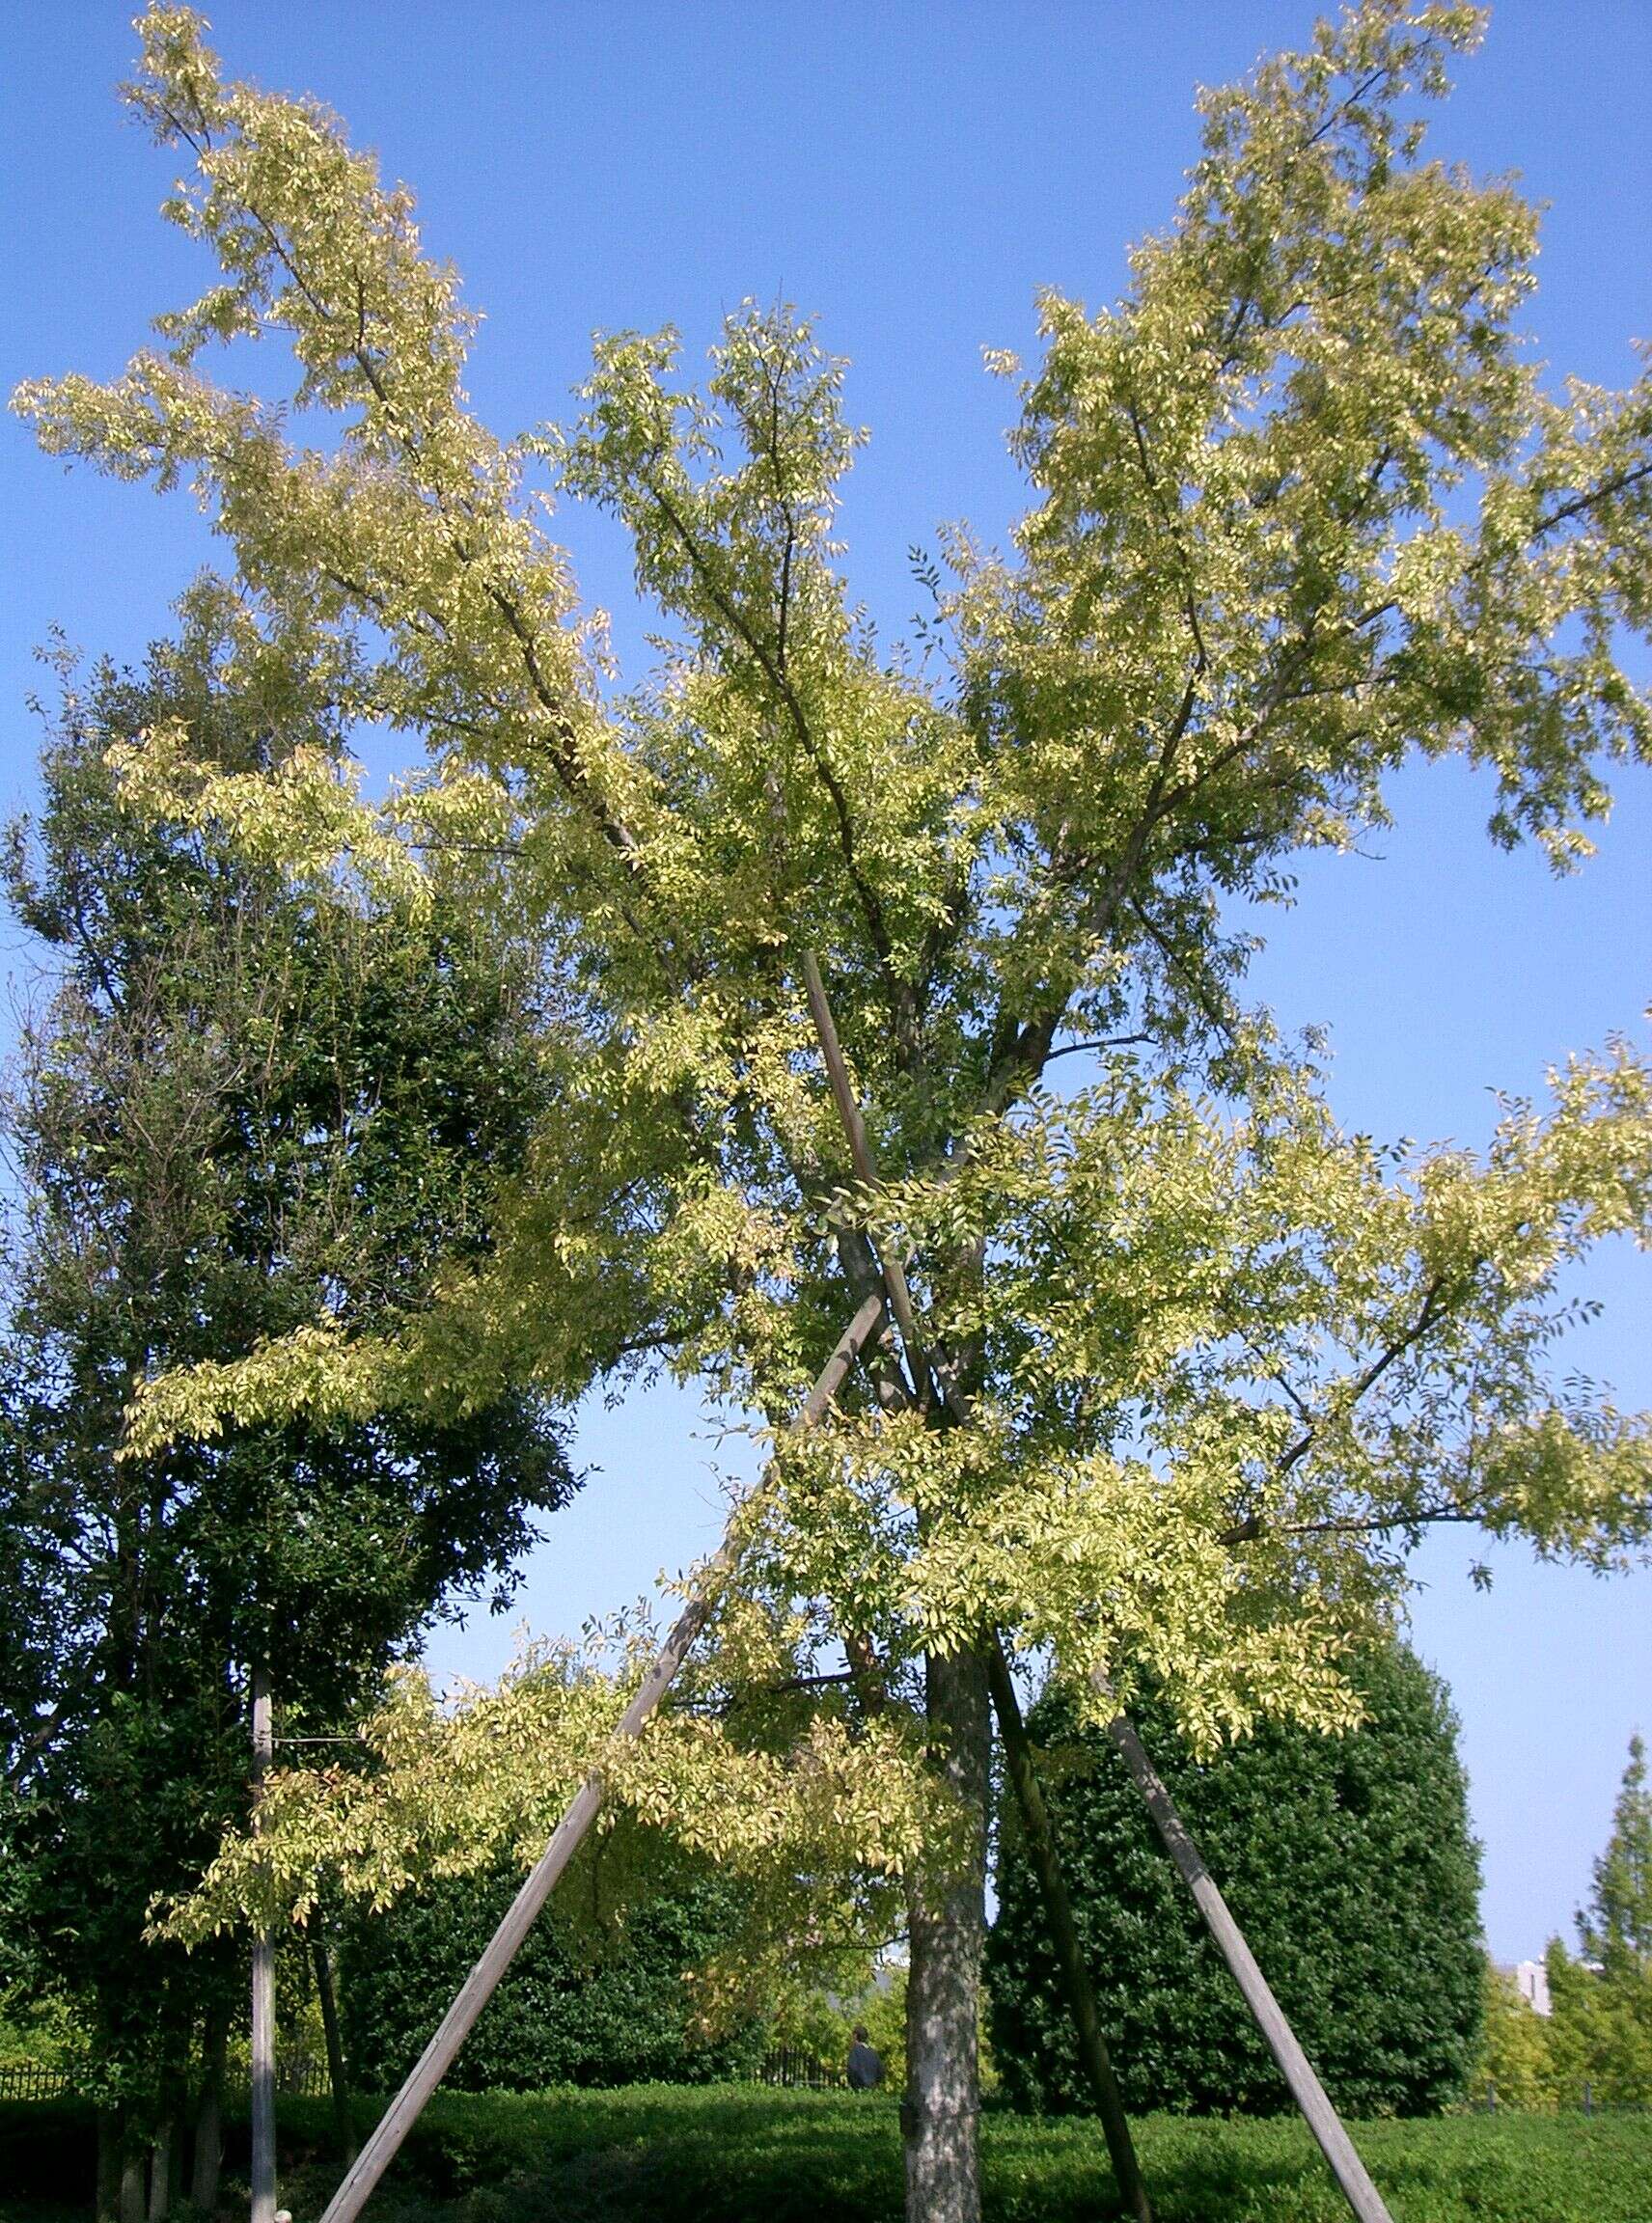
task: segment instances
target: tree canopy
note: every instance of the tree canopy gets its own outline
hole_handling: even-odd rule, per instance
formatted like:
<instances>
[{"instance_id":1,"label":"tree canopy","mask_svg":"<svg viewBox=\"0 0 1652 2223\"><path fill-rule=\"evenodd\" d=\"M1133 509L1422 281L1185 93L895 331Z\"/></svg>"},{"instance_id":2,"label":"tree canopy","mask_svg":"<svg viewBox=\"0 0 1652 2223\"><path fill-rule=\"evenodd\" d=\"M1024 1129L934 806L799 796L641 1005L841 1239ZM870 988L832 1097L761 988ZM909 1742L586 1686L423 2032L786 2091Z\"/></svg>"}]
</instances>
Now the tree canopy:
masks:
<instances>
[{"instance_id":1,"label":"tree canopy","mask_svg":"<svg viewBox=\"0 0 1652 2223\"><path fill-rule=\"evenodd\" d=\"M1047 1651L1083 1707L1096 1668L1126 1700L1149 1675L1198 1746L1276 1717L1345 1726L1360 1709L1340 1663L1403 1594L1405 1548L1430 1521L1465 1521L1607 1567L1652 1534L1646 1425L1550 1364L1573 1260L1652 1217L1652 1105L1645 1067L1620 1043L1557 1067L1543 1107L1511 1102L1488 1153L1390 1151L1335 1126L1308 1056L1246 1004L1240 898L1287 896L1289 860L1383 824L1385 779L1409 758L1460 755L1489 776L1495 840L1534 839L1560 869L1583 856L1612 762L1648 755L1648 707L1619 653L1652 616L1652 389L1551 392L1515 340L1536 246L1532 214L1508 182L1477 183L1424 152L1422 114L1480 24L1468 6L1367 0L1236 87L1203 96L1204 149L1170 226L1135 251L1127 292L1101 310L1046 294L1035 364L1003 363L1031 506L1003 555L950 536L928 661L887 648L849 597L837 536L840 487L862 436L842 413L842 367L790 309L735 311L697 389L672 332L602 338L573 423L496 438L463 391L475 319L413 216L324 109L225 78L188 9L151 7L131 105L188 168L167 212L217 263L213 282L108 384L71 373L17 394L45 449L165 489L187 482L227 542L242 626L236 668L319 687L341 715L407 733L427 756L383 805L328 751L300 749L272 770L201 767L173 721L116 753L126 801L222 831L344 918L446 905L531 921L546 969L548 1102L485 1256L409 1276L407 1309L359 1326L324 1317L247 1356L151 1374L127 1434L133 1455L223 1427L416 1410L462 1417L519 1382L559 1399L662 1358L776 1431L856 1305L882 1282L899 1325L821 1429L775 1442L688 1708L695 1760L674 1796L703 1842L738 1847L786 1769L806 1786L826 1738L880 1770L901 1746L914 1796L844 1803L842 1862L909 1879L914 2203L931 2216L970 2213L973 2033L986 1784L985 1642ZM543 495L593 501L623 522L666 644L659 672L622 687L544 522ZM208 367L251 338L275 340L293 369L288 402L262 401ZM576 1674L561 1765L596 1758L613 1714ZM835 1016L867 1132L822 1072L822 1002ZM799 1688L843 1642L859 1687ZM783 1687L791 1712L721 1702Z\"/></svg>"},{"instance_id":2,"label":"tree canopy","mask_svg":"<svg viewBox=\"0 0 1652 2223\"><path fill-rule=\"evenodd\" d=\"M148 2117L177 2101L186 2057L222 2019L234 1951L188 1969L178 1950L145 1938L151 1897L188 1882L248 1805L245 1680L251 1660L270 1660L289 1736L329 1731L436 1614L508 1593L535 1519L572 1486L553 1419L531 1392L510 1391L468 1422L399 1413L356 1421L288 1419L123 1456L124 1410L144 1371L241 1351L317 1317L372 1321L435 1256L485 1249L492 1157L532 1123L537 1062L508 952L456 918L360 917L353 932L210 831L124 808L105 753L159 717L187 715L193 759L230 772L277 765L288 747L335 742L300 706L223 682L234 614L203 594L181 635L135 676L100 667L83 695L72 679L44 755L39 818L11 828L7 892L50 967L26 1032L6 1132L18 1177L0 1446L0 1526L9 1598L0 1667L10 1922L32 1989L69 2000L84 2026L91 2089Z\"/></svg>"}]
</instances>

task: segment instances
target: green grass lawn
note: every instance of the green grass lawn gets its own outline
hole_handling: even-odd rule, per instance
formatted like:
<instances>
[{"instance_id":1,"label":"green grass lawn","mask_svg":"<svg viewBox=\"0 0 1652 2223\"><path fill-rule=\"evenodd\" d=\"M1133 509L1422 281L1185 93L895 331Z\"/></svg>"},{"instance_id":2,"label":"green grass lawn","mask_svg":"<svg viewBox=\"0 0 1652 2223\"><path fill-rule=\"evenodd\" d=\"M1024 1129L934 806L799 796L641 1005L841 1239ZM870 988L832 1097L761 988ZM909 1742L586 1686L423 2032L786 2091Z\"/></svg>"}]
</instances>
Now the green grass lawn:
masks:
<instances>
[{"instance_id":1,"label":"green grass lawn","mask_svg":"<svg viewBox=\"0 0 1652 2223\"><path fill-rule=\"evenodd\" d=\"M897 2109L891 2099L733 2087L640 2087L617 2091L439 2097L416 2129L402 2161L370 2207L367 2223L893 2223L901 2214ZM1357 2126L1357 2141L1398 2223L1652 2223L1652 2117L1481 2117ZM1138 2126L1142 2156L1162 2223L1341 2223L1347 2213L1304 2128L1293 2120L1215 2122L1156 2117ZM1054 2122L991 2111L983 2130L986 2214L995 2223L1094 2223L1116 2212L1101 2134L1088 2121ZM6 2223L63 2223L91 2211L85 2116L72 2107L0 2107L0 2215ZM338 2173L327 2154L327 2111L320 2101L284 2105L282 2200L299 2223L316 2223ZM223 2208L245 2209L233 2138Z\"/></svg>"}]
</instances>

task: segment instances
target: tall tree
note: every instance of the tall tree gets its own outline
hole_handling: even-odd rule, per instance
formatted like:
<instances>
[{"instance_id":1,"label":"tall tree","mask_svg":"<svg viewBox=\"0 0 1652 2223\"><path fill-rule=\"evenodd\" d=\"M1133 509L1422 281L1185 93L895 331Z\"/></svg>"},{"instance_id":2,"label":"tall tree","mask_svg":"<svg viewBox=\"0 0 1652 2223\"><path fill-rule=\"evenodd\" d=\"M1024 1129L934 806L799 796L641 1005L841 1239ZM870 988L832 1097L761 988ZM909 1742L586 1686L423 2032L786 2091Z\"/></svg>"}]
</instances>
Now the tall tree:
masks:
<instances>
[{"instance_id":1,"label":"tall tree","mask_svg":"<svg viewBox=\"0 0 1652 2223\"><path fill-rule=\"evenodd\" d=\"M1577 1916L1580 1938L1585 1958L1597 1963L1608 1980L1619 1977L1647 1990L1652 1999L1652 1789L1649 1785L1645 1742L1638 1734L1631 1738L1627 1762L1613 1812L1613 1826L1607 1848L1594 1866L1591 1901Z\"/></svg>"},{"instance_id":2,"label":"tall tree","mask_svg":"<svg viewBox=\"0 0 1652 2223\"><path fill-rule=\"evenodd\" d=\"M683 1709L621 1761L590 1679L572 1674L558 1758L731 1851L755 1844L778 1780L878 1783L904 1759L914 1795L839 1800L841 1859L904 1878L909 1934L908 2202L929 2223L977 2214L975 2049L989 1746L988 1647L1049 1647L1064 1683L1124 1698L1150 1670L1197 1743L1277 1715L1337 1725L1359 1712L1338 1662L1404 1588L1404 1546L1431 1520L1471 1521L1607 1565L1647 1538L1647 1430L1548 1376L1560 1270L1600 1234L1648 1219L1648 1081L1626 1050L1566 1067L1545 1115L1512 1105L1489 1155L1393 1160L1329 1119L1309 1070L1245 1006L1236 899L1285 892L1287 860L1382 823L1384 778L1412 755L1464 755L1496 782L1493 835L1577 858L1611 758L1648 753L1648 709L1616 656L1652 612L1652 388L1550 397L1515 344L1535 236L1520 197L1423 159L1418 109L1479 28L1469 7L1371 0L1235 89L1204 96L1205 149L1172 226L1138 251L1124 299L1099 314L1050 294L1013 440L1033 503L1002 563L958 542L939 604L948 681L883 651L837 571L837 491L860 438L840 413L841 370L792 314L743 309L730 319L703 393L679 384L672 334L603 340L576 426L497 442L469 411L461 381L474 324L451 271L423 255L406 190L387 190L324 110L224 79L188 10L151 9L132 104L194 167L168 212L217 259L217 280L109 385L74 375L19 391L43 446L135 480L190 480L232 547L236 582L272 664L326 646L338 705L427 741L428 774L374 810L315 751L269 779L200 777L167 730L124 754L127 791L285 860L296 887L415 909L463 889L535 921L558 985L551 1105L487 1258L389 1331L316 1334L158 1381L133 1423L139 1452L222 1420L468 1401L503 1377L569 1396L653 1348L776 1430L771 1480L744 1511L702 1686L792 1689L839 1640L851 1665L789 1740L741 1708ZM657 683L618 697L527 492L534 473L620 515L674 648ZM206 351L265 332L290 346L303 423L333 420L331 446L298 447L285 412L208 377ZM882 1285L895 1325L818 1428L778 1433L853 1309ZM1051 1061L1100 1043L1093 1084L1057 1099ZM853 1087L820 1070L833 1012Z\"/></svg>"},{"instance_id":3,"label":"tall tree","mask_svg":"<svg viewBox=\"0 0 1652 2223\"><path fill-rule=\"evenodd\" d=\"M1586 2089L1597 2104L1642 2107L1652 2102L1652 1792L1648 1789L1645 1745L1639 1736L1633 1737L1607 1848L1594 1864L1592 1897L1577 1917L1581 1958L1570 1957L1556 1937L1549 1947L1547 1964L1553 2012L1545 2031L1552 2087L1560 2106L1578 2106Z\"/></svg>"},{"instance_id":4,"label":"tall tree","mask_svg":"<svg viewBox=\"0 0 1652 2223\"><path fill-rule=\"evenodd\" d=\"M1462 2099L1483 2011L1478 1875L1452 1715L1440 1684L1406 1648L1373 1650L1348 1665L1368 1718L1343 1737L1325 1737L1292 1723L1267 1723L1247 1743L1202 1763L1187 1749L1162 1708L1142 1699L1132 1715L1335 2101L1353 2116L1432 2114ZM1077 1727L1057 1693L1031 1714L1028 1726L1044 1760L1075 1912L1104 2025L1116 2042L1123 2095L1132 2109L1276 2113L1287 2101L1280 2080L1108 1739ZM987 1952L994 2060L1006 2090L1021 2102L1062 2109L1092 2104L1059 2009L1060 1991L1025 1838L1006 1813L997 1878L998 1911Z\"/></svg>"},{"instance_id":5,"label":"tall tree","mask_svg":"<svg viewBox=\"0 0 1652 2223\"><path fill-rule=\"evenodd\" d=\"M179 1886L247 1805L247 1663L268 1661L289 1735L327 1731L435 1613L508 1587L536 1509L556 1505L570 1486L555 1430L534 1398L509 1389L437 1424L416 1413L256 1424L133 1459L123 1456L124 1413L135 1381L153 1368L246 1351L304 1321L371 1322L434 1258L485 1247L490 1161L528 1132L537 1085L525 955L460 919L320 920L273 869L195 830L125 811L104 752L154 721L187 716L196 759L225 771L275 772L293 745L333 745L317 688L268 695L235 667L236 615L210 590L189 601L183 636L134 680L101 669L84 700L71 692L43 759L39 821L13 828L8 881L15 913L46 947L50 989L26 1031L9 1131L20 1179L0 1510L9 1576L0 1714L24 1904L17 1911L47 1976L85 2006L108 2144L160 2131L179 2103L192 2050L206 2083L230 2005L233 1941L197 1967L144 1938L151 1895Z\"/></svg>"}]
</instances>

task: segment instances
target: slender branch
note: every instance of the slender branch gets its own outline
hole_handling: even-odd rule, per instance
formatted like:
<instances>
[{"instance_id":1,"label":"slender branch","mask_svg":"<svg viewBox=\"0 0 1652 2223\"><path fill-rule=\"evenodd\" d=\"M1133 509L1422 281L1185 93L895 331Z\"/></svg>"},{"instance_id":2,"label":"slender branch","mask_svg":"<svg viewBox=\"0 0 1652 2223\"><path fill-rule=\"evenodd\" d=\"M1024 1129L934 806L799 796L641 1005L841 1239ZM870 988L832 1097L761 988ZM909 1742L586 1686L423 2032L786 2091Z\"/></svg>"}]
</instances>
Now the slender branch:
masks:
<instances>
[{"instance_id":1,"label":"slender branch","mask_svg":"<svg viewBox=\"0 0 1652 2223\"><path fill-rule=\"evenodd\" d=\"M1052 1049L1045 1057L1045 1064L1072 1055L1151 1043L1156 1038L1149 1032L1139 1032L1113 1037L1078 1041Z\"/></svg>"},{"instance_id":2,"label":"slender branch","mask_svg":"<svg viewBox=\"0 0 1652 2223\"><path fill-rule=\"evenodd\" d=\"M670 525L717 612L758 665L783 706L800 743L827 791L837 822L840 852L857 894L881 967L890 968L893 948L880 900L865 876L860 864L856 833L847 795L825 751L816 740L790 676L734 600L721 585L699 543L668 493L652 476L640 476L638 482Z\"/></svg>"},{"instance_id":3,"label":"slender branch","mask_svg":"<svg viewBox=\"0 0 1652 2223\"><path fill-rule=\"evenodd\" d=\"M1596 487L1568 500L1536 520L1532 528L1533 537L1539 537L1575 516L1652 477L1652 459L1618 473Z\"/></svg>"},{"instance_id":4,"label":"slender branch","mask_svg":"<svg viewBox=\"0 0 1652 2223\"><path fill-rule=\"evenodd\" d=\"M1419 1342L1449 1309L1452 1293L1467 1286L1467 1276L1455 1283L1437 1274L1427 1285L1417 1316L1410 1326L1386 1346L1348 1386L1339 1402L1341 1416L1346 1417L1393 1364ZM1327 1524L1306 1524L1299 1526L1266 1523L1253 1512L1222 1533L1217 1541L1225 1546L1253 1541L1264 1533L1310 1533ZM1308 1454L1323 1432L1325 1417L1307 1426L1274 1464L1275 1477L1283 1480ZM1365 1524L1374 1527L1405 1525L1404 1520L1384 1518ZM1283 1384L1298 1411L1304 1410L1301 1399Z\"/></svg>"}]
</instances>

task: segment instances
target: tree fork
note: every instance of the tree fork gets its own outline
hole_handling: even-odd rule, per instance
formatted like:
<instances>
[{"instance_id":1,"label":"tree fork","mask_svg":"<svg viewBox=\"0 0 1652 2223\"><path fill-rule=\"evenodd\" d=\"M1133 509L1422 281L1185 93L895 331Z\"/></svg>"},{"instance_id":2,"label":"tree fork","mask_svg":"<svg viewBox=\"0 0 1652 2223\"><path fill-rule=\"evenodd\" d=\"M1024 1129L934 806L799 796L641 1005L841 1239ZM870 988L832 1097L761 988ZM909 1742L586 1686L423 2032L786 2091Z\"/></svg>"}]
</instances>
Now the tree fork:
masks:
<instances>
[{"instance_id":1,"label":"tree fork","mask_svg":"<svg viewBox=\"0 0 1652 2223\"><path fill-rule=\"evenodd\" d=\"M605 1791L599 1771L592 1770L576 1793L537 1863L417 2062L336 2191L321 2223L353 2223L423 2110L509 1965L536 1918L599 1814ZM635 1739L652 1715L705 1625L738 1555L733 1520L719 1550L696 1580L689 1601L616 1728L616 1739ZM814 1383L792 1427L798 1431L818 1423L884 1315L881 1294L862 1304Z\"/></svg>"},{"instance_id":2,"label":"tree fork","mask_svg":"<svg viewBox=\"0 0 1652 2223\"><path fill-rule=\"evenodd\" d=\"M1126 2213L1137 2223L1152 2223L1152 2210L1100 2021L1092 1984L1077 1930L1048 1810L1043 1797L1013 1680L1000 1638L995 1633L986 1654L989 1688L1004 1742L1005 1759L1040 1889L1046 1921L1067 1995L1081 2064L1091 2090Z\"/></svg>"}]
</instances>

